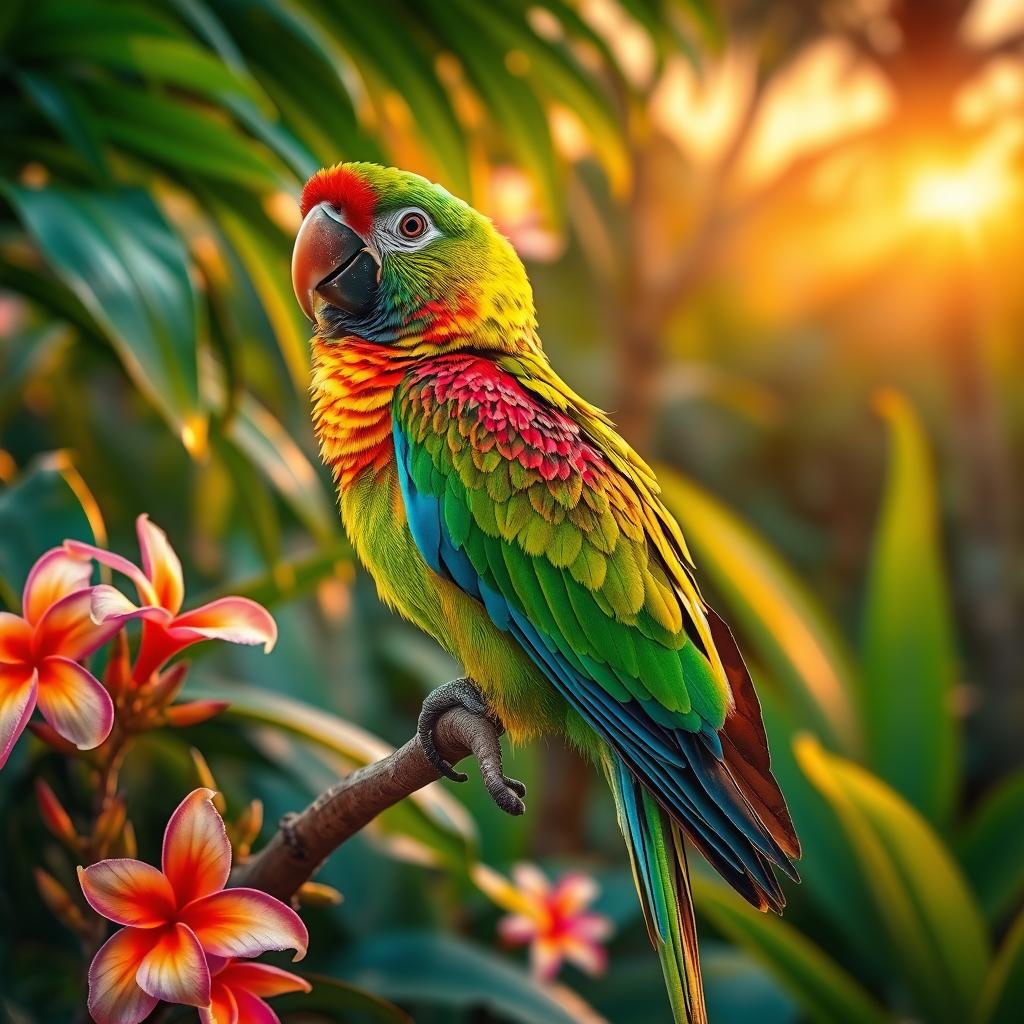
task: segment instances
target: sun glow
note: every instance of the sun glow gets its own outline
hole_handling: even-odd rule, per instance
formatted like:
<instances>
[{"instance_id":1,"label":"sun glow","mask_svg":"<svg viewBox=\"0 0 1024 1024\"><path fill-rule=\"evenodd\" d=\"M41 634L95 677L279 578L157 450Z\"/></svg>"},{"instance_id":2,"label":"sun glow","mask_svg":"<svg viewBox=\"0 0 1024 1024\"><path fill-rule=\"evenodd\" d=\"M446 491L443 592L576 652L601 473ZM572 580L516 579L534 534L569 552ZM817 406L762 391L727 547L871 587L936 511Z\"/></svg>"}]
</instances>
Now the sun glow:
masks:
<instances>
[{"instance_id":1,"label":"sun glow","mask_svg":"<svg viewBox=\"0 0 1024 1024\"><path fill-rule=\"evenodd\" d=\"M968 227L976 225L1005 203L1010 195L1010 181L1003 167L991 161L978 161L962 166L936 166L922 170L915 178L909 190L908 207L910 214L919 221Z\"/></svg>"}]
</instances>

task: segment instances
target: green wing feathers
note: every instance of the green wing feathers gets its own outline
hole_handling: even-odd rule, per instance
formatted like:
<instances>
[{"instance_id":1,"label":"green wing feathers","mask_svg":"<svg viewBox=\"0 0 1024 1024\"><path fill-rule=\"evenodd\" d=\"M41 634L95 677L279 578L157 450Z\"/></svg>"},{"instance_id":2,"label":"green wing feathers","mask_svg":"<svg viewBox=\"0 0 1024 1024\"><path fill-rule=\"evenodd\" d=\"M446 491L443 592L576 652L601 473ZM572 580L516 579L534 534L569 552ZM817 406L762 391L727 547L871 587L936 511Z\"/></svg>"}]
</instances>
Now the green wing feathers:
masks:
<instances>
[{"instance_id":1,"label":"green wing feathers","mask_svg":"<svg viewBox=\"0 0 1024 1024\"><path fill-rule=\"evenodd\" d=\"M478 600L495 625L512 634L556 689L598 736L653 942L661 955L677 1021L700 1024L705 1020L683 834L742 895L760 909L780 909L785 902L772 865L795 877L789 858L799 856L799 844L782 795L773 777L759 704L728 626L700 599L681 534L660 499L652 473L613 431L607 419L567 391L540 357L493 360L462 353L428 359L411 370L396 393L394 415L395 452L411 533L428 566Z\"/></svg>"}]
</instances>

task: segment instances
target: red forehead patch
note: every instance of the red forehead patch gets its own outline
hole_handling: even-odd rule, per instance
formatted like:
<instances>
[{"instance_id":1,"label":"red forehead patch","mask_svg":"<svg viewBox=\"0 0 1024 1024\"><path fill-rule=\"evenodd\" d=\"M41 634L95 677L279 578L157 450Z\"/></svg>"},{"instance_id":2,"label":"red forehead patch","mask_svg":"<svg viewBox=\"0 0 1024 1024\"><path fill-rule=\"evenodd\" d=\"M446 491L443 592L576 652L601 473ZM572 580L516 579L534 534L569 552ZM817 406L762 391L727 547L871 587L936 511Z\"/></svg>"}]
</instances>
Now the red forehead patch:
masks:
<instances>
[{"instance_id":1,"label":"red forehead patch","mask_svg":"<svg viewBox=\"0 0 1024 1024\"><path fill-rule=\"evenodd\" d=\"M370 185L356 173L339 164L319 171L308 180L303 190L300 206L303 217L314 207L322 202L328 202L338 210L356 233L362 235L368 233L372 225L376 196Z\"/></svg>"}]
</instances>

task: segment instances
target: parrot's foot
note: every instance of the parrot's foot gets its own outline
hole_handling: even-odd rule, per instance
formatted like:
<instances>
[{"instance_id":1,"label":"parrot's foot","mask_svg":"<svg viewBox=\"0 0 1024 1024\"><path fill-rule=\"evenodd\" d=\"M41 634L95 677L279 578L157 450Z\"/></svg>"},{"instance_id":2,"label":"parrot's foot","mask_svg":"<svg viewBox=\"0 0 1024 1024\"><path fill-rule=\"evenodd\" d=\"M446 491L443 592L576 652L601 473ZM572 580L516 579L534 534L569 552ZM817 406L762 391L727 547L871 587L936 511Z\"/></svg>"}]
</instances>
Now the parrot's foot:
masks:
<instances>
[{"instance_id":1,"label":"parrot's foot","mask_svg":"<svg viewBox=\"0 0 1024 1024\"><path fill-rule=\"evenodd\" d=\"M440 775L459 783L467 781L468 775L457 770L440 754L435 741L434 730L439 720L446 712L458 708L463 708L489 721L495 730L492 742L475 743L473 752L477 758L486 788L499 808L512 815L524 813L526 788L522 782L505 776L502 771L501 749L497 739L504 731L504 726L498 718L487 706L478 688L468 679L463 678L449 682L435 689L425 698L418 721L417 734L425 756Z\"/></svg>"}]
</instances>

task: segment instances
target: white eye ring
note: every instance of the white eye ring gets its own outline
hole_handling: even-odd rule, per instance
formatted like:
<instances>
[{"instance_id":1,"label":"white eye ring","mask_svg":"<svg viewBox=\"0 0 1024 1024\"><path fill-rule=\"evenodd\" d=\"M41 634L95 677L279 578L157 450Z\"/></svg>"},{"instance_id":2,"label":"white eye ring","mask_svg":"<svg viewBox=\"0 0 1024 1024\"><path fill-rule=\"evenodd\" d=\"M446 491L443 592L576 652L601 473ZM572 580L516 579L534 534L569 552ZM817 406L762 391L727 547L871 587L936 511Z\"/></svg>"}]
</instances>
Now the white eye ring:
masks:
<instances>
[{"instance_id":1,"label":"white eye ring","mask_svg":"<svg viewBox=\"0 0 1024 1024\"><path fill-rule=\"evenodd\" d=\"M381 241L385 243L383 247L395 251L411 252L420 250L441 235L428 214L420 208L411 206L397 210L387 215L380 227Z\"/></svg>"}]
</instances>

